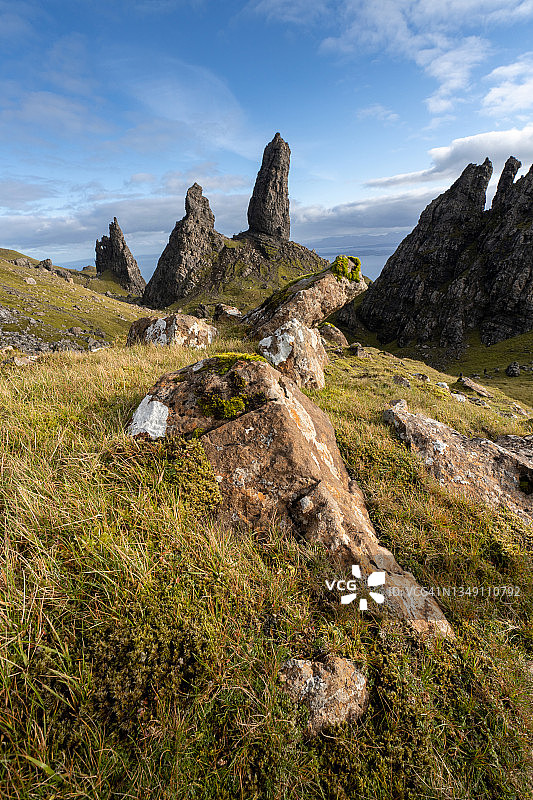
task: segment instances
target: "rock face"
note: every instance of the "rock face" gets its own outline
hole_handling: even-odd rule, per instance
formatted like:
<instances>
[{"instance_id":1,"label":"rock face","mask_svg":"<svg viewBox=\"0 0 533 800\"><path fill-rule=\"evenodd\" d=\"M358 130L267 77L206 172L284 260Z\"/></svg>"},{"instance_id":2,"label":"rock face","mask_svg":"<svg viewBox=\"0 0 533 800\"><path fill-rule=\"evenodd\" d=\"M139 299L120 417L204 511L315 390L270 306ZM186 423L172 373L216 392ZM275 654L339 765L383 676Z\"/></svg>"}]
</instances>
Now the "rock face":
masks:
<instances>
[{"instance_id":1,"label":"rock face","mask_svg":"<svg viewBox=\"0 0 533 800\"><path fill-rule=\"evenodd\" d=\"M495 442L487 439L475 438L469 439L447 425L422 415L409 413L406 401L400 400L384 413L384 420L393 425L400 438L419 454L430 471L442 485L461 491L469 497L485 503L492 508L505 507L529 523L533 522L533 495L528 493L533 487L532 437L503 437Z\"/></svg>"},{"instance_id":2,"label":"rock face","mask_svg":"<svg viewBox=\"0 0 533 800\"><path fill-rule=\"evenodd\" d=\"M122 286L134 294L142 294L146 285L136 261L127 245L122 231L115 217L113 222L109 226L109 236L102 236L101 240L96 240L96 266L97 274L101 274L108 270L112 272Z\"/></svg>"},{"instance_id":3,"label":"rock face","mask_svg":"<svg viewBox=\"0 0 533 800\"><path fill-rule=\"evenodd\" d=\"M491 209L484 212L487 185L492 173L492 165L488 159L481 165L470 164L450 189L437 198L424 210L416 227L404 240L387 262L380 276L370 287L357 311L350 305L340 312L339 321L349 326L360 320L384 342L396 340L401 347L416 339L419 343L431 341L460 351L470 330L479 329L482 343L489 345L533 329L533 167L525 176L514 182L520 163L512 156L505 165Z\"/></svg>"},{"instance_id":4,"label":"rock face","mask_svg":"<svg viewBox=\"0 0 533 800\"><path fill-rule=\"evenodd\" d=\"M215 217L210 208L208 199L204 197L202 187L196 183L187 192L185 203L185 216L177 222L170 236L169 241L159 260L155 271L146 287L143 297L143 304L155 308L164 308L177 300L192 294L204 282L212 263L210 256L221 251L226 238L214 229Z\"/></svg>"},{"instance_id":5,"label":"rock face","mask_svg":"<svg viewBox=\"0 0 533 800\"><path fill-rule=\"evenodd\" d=\"M325 385L324 368L328 362L328 357L321 341L320 333L315 329L308 328L297 319L291 319L269 336L261 340L258 345L258 350L270 364L289 377L299 386L306 386L307 388L322 389Z\"/></svg>"},{"instance_id":6,"label":"rock face","mask_svg":"<svg viewBox=\"0 0 533 800\"><path fill-rule=\"evenodd\" d=\"M248 235L263 235L277 239L289 241L290 235L290 221L288 187L288 178L290 162L290 150L288 145L277 132L273 140L265 147L261 167L258 173L252 196L248 208Z\"/></svg>"},{"instance_id":7,"label":"rock face","mask_svg":"<svg viewBox=\"0 0 533 800\"><path fill-rule=\"evenodd\" d=\"M175 345L203 349L212 342L218 333L217 329L203 320L192 316L180 314L175 314L164 318L142 318L136 321L131 325L127 339L127 347L140 343L167 346Z\"/></svg>"},{"instance_id":8,"label":"rock face","mask_svg":"<svg viewBox=\"0 0 533 800\"><path fill-rule=\"evenodd\" d=\"M325 728L345 722L352 722L358 719L365 710L368 700L367 682L365 677L350 660L328 654L324 663L298 659L291 659L283 664L280 670L279 678L289 696L295 701L306 706L310 711L307 728L307 734L315 735Z\"/></svg>"},{"instance_id":9,"label":"rock face","mask_svg":"<svg viewBox=\"0 0 533 800\"><path fill-rule=\"evenodd\" d=\"M213 469L221 494L218 518L220 524L253 529L256 533L267 529L275 521L311 541L323 544L343 578L355 564L360 565L360 583L375 571L385 572L384 607L397 616L407 620L418 632L454 635L434 599L423 594L413 576L402 569L389 551L380 546L365 506L363 495L356 482L349 477L337 447L333 428L327 417L287 378L257 356L227 354L199 362L176 373L164 375L149 392L138 408L128 429L130 435L157 438L167 435L198 435Z\"/></svg>"},{"instance_id":10,"label":"rock face","mask_svg":"<svg viewBox=\"0 0 533 800\"><path fill-rule=\"evenodd\" d=\"M249 326L252 335L262 337L269 335L291 319L298 319L308 327L318 324L367 289L367 285L363 278L356 282L343 277L338 277L329 268L321 272L292 282L273 294L258 307L244 316L243 322Z\"/></svg>"}]
</instances>

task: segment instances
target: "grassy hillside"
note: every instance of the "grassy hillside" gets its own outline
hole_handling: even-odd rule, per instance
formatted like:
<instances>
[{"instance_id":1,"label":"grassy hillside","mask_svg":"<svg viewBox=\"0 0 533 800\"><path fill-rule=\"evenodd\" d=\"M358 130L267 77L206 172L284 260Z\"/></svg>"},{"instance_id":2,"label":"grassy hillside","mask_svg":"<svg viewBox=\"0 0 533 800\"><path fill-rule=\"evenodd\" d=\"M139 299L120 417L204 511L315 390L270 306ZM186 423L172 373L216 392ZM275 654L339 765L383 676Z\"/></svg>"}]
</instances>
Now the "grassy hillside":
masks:
<instances>
[{"instance_id":1,"label":"grassy hillside","mask_svg":"<svg viewBox=\"0 0 533 800\"><path fill-rule=\"evenodd\" d=\"M142 308L113 298L105 297L102 293L108 290L117 295L125 294L124 290L109 275L92 281L79 277L73 278L74 283L70 283L58 275L46 270L14 265L8 262L23 255L14 251L0 249L0 307L12 313L8 321L0 321L1 330L5 333L26 333L50 344L64 340L87 347L87 338L111 342L116 340L123 341L132 321L146 314ZM80 328L84 333L78 335L67 332L72 327ZM34 279L36 284L26 283L27 279ZM83 280L93 288L86 288ZM9 336L3 338L8 342Z\"/></svg>"},{"instance_id":2,"label":"grassy hillside","mask_svg":"<svg viewBox=\"0 0 533 800\"><path fill-rule=\"evenodd\" d=\"M513 404L499 391L491 409L453 402L433 385L414 381L410 390L392 384L392 373L428 372L433 381L454 379L372 349L370 359L340 357L328 367L327 387L311 396L332 418L345 462L362 487L381 540L424 586L518 586L519 597L477 598L466 595L441 600L458 639L423 643L400 624L387 623L343 605L323 586L330 569L323 551L274 528L262 539L217 528L209 518L218 490L198 440L137 444L124 437L124 425L150 386L163 373L195 361L196 354L186 348L116 347L93 353L56 353L25 369L5 367L0 377L2 451L0 493L4 530L0 601L3 633L0 682L0 785L2 798L158 798L336 800L436 800L525 799L533 796L532 731L533 652L531 530L505 512L493 512L439 486L382 421L384 403L403 395L412 407L450 423L467 434L530 433L528 419L502 416ZM363 719L309 740L302 735L307 713L284 698L277 680L279 665L289 657L320 657L329 652L352 658L368 677L371 703ZM220 339L210 348L211 353L253 347L236 340Z\"/></svg>"},{"instance_id":3,"label":"grassy hillside","mask_svg":"<svg viewBox=\"0 0 533 800\"><path fill-rule=\"evenodd\" d=\"M533 331L509 339L489 347L482 345L478 331L469 335L465 351L459 358L453 357L443 348L430 344L426 346L410 345L400 349L394 341L385 345L379 343L376 335L360 324L349 332L342 326L349 339L359 341L370 346L383 348L401 358L410 358L422 360L438 369L444 370L456 377L461 373L468 376L477 373L490 386L496 386L518 401L533 404ZM505 373L506 368L512 361L518 361L520 365L525 365L527 369L521 371L521 375L515 378L509 378ZM362 301L362 294L353 302L357 307Z\"/></svg>"}]
</instances>

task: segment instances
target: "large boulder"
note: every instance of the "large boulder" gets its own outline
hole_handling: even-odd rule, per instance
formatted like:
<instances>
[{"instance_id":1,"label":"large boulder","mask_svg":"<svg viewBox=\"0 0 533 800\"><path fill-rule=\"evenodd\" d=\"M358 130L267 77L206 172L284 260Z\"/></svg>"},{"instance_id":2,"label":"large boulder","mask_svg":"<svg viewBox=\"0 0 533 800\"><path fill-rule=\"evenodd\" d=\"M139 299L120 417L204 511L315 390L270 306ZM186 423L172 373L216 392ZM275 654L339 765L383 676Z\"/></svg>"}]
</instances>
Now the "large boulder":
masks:
<instances>
[{"instance_id":1,"label":"large boulder","mask_svg":"<svg viewBox=\"0 0 533 800\"><path fill-rule=\"evenodd\" d=\"M198 362L177 372L164 375L147 394L138 408L128 429L129 435L156 438L171 435L197 435L212 466L222 499L216 516L220 524L267 531L274 521L299 535L324 546L341 575L354 573L354 565L358 565L357 581L362 591L372 573L385 573L384 606L393 614L408 621L418 632L453 635L450 627L433 598L425 594L412 575L401 568L388 550L380 546L360 489L347 473L336 443L334 430L327 416L301 392L293 382L256 355L227 354Z\"/></svg>"},{"instance_id":2,"label":"large boulder","mask_svg":"<svg viewBox=\"0 0 533 800\"><path fill-rule=\"evenodd\" d=\"M192 316L183 314L174 314L164 318L152 317L142 318L131 324L126 343L129 347L136 344L152 344L166 346L178 345L201 349L212 343L218 332L216 328L202 320Z\"/></svg>"},{"instance_id":3,"label":"large boulder","mask_svg":"<svg viewBox=\"0 0 533 800\"><path fill-rule=\"evenodd\" d=\"M102 236L101 240L96 240L96 257L95 261L97 274L101 274L107 271L111 272L122 286L133 294L142 294L146 285L145 281L141 274L137 263L126 243L124 235L115 216L113 222L109 224L109 236Z\"/></svg>"},{"instance_id":4,"label":"large boulder","mask_svg":"<svg viewBox=\"0 0 533 800\"><path fill-rule=\"evenodd\" d=\"M322 389L325 385L324 368L328 362L328 357L322 343L319 332L315 329L308 328L297 319L291 319L279 328L271 335L261 340L258 345L258 351L271 364L284 374L288 376L299 386L306 386L307 388Z\"/></svg>"},{"instance_id":5,"label":"large boulder","mask_svg":"<svg viewBox=\"0 0 533 800\"><path fill-rule=\"evenodd\" d=\"M249 326L252 335L262 338L273 332L291 319L296 318L309 328L318 324L368 288L364 278L354 280L336 275L329 267L321 272L295 280L270 296L261 305L244 316L243 322Z\"/></svg>"},{"instance_id":6,"label":"large boulder","mask_svg":"<svg viewBox=\"0 0 533 800\"><path fill-rule=\"evenodd\" d=\"M291 659L283 664L280 670L279 679L288 695L296 702L306 706L309 710L307 733L314 736L324 729L345 722L352 722L358 719L365 710L368 700L367 679L355 666L352 661L329 654L323 662L319 662L300 659Z\"/></svg>"},{"instance_id":7,"label":"large boulder","mask_svg":"<svg viewBox=\"0 0 533 800\"><path fill-rule=\"evenodd\" d=\"M465 494L470 498L484 503L493 508L503 507L515 513L528 523L533 522L533 494L529 494L533 486L532 437L504 437L496 441L482 438L469 438L443 423L419 414L409 413L406 400L399 400L383 413L385 421L392 425L401 439L414 451L420 455L428 469L442 485Z\"/></svg>"}]
</instances>

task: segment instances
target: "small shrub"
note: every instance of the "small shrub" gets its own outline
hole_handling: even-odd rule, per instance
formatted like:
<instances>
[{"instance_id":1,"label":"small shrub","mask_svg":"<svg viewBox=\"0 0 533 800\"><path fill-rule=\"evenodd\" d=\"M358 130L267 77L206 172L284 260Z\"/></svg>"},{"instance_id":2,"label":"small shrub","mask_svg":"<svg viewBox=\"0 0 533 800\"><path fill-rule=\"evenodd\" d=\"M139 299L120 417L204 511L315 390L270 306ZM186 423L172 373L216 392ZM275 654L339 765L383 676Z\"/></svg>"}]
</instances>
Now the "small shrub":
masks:
<instances>
[{"instance_id":1,"label":"small shrub","mask_svg":"<svg viewBox=\"0 0 533 800\"><path fill-rule=\"evenodd\" d=\"M357 257L352 256L338 255L335 259L332 265L331 269L338 279L344 277L351 281L361 281L361 260Z\"/></svg>"}]
</instances>

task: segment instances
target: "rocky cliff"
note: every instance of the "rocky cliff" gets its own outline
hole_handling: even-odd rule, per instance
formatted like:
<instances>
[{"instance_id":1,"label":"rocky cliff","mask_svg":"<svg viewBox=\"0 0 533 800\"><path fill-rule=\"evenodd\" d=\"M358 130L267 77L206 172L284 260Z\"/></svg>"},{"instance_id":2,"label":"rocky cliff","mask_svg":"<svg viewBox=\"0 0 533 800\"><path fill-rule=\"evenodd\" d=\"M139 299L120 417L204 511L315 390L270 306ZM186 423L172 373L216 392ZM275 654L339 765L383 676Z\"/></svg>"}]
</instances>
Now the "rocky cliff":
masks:
<instances>
[{"instance_id":1,"label":"rocky cliff","mask_svg":"<svg viewBox=\"0 0 533 800\"><path fill-rule=\"evenodd\" d=\"M185 217L177 223L143 296L144 304L154 308L164 308L177 301L197 298L205 300L222 298L249 308L286 281L306 273L320 271L329 263L301 245L289 241L290 223L288 189L290 149L278 133L265 149L248 212L249 229L230 239L217 232L214 227L214 216L200 186L195 183L187 192Z\"/></svg>"},{"instance_id":2,"label":"rocky cliff","mask_svg":"<svg viewBox=\"0 0 533 800\"><path fill-rule=\"evenodd\" d=\"M101 240L96 241L96 268L98 275L110 270L122 286L134 294L143 294L146 284L141 274L137 263L125 241L123 233L115 216L113 223L109 223L109 236L102 236Z\"/></svg>"},{"instance_id":3,"label":"rocky cliff","mask_svg":"<svg viewBox=\"0 0 533 800\"><path fill-rule=\"evenodd\" d=\"M385 343L396 339L401 347L413 341L434 343L459 350L464 346L468 333L475 329L479 330L482 343L489 345L533 329L533 168L515 183L515 176L521 165L516 158L510 156L501 175L491 209L485 211L486 189L492 173L492 165L488 159L481 165L469 164L452 187L431 202L423 212L417 225L388 260L381 274L368 290L358 310L349 305L339 313L339 321L349 326L359 320Z\"/></svg>"}]
</instances>

